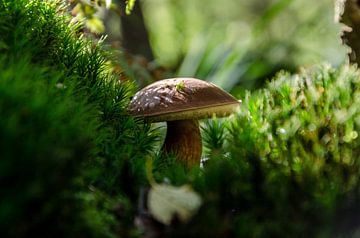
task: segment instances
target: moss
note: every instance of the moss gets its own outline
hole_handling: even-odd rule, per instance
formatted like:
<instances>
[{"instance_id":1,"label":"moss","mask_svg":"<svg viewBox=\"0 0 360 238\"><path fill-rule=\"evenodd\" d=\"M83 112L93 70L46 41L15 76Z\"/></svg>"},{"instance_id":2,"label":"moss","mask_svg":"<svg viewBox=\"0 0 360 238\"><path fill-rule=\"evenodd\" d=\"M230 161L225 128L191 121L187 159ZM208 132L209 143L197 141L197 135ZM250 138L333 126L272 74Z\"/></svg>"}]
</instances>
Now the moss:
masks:
<instances>
[{"instance_id":1,"label":"moss","mask_svg":"<svg viewBox=\"0 0 360 238\"><path fill-rule=\"evenodd\" d=\"M324 65L307 69L296 75L291 75L285 72L280 73L262 89L252 94L248 93L243 100L240 110L237 114L226 120L210 120L204 124L203 131L208 159L200 175L191 175L187 179L203 197L204 204L200 211L189 224L176 226L169 237L326 237L336 234L345 236L351 234L360 224L356 223L356 205L359 201L359 167L360 139L358 135L360 109L359 105L360 73L355 67L344 66L337 69Z\"/></svg>"},{"instance_id":2,"label":"moss","mask_svg":"<svg viewBox=\"0 0 360 238\"><path fill-rule=\"evenodd\" d=\"M276 220L286 222L294 233L308 234L312 236L321 234L326 230L330 231L339 202L348 196L358 196L360 164L358 159L360 154L360 140L357 135L360 125L358 119L360 114L359 99L360 74L354 67L344 66L337 69L325 65L305 70L300 75L279 74L276 79L268 83L267 88L246 99L240 112L232 122L230 131L232 143L230 150L232 155L242 158L244 163L253 167L250 178L256 181L261 197L271 200L276 209L282 213Z\"/></svg>"},{"instance_id":3,"label":"moss","mask_svg":"<svg viewBox=\"0 0 360 238\"><path fill-rule=\"evenodd\" d=\"M7 231L6 235L21 237L34 235L39 236L51 236L55 234L68 237L111 237L118 233L129 237L134 227L132 218L135 212L136 206L129 206L131 200L136 200L140 185L146 182L143 173L143 158L150 153L155 139L148 126L143 126L127 115L126 107L134 87L131 81L121 80L112 72L108 62L116 60L112 53L103 50L101 42L90 41L82 33L81 24L71 24L66 7L61 1L35 1L27 0L13 1L1 0L0 5L0 63L0 127L2 132L0 136L1 177L5 184L1 192L6 195L0 197L1 211L0 218L1 230ZM122 197L122 204L127 204L121 219L117 219L116 211L118 197ZM99 196L89 189L90 185L104 195ZM89 196L96 201L89 202ZM92 218L98 215L97 221Z\"/></svg>"},{"instance_id":4,"label":"moss","mask_svg":"<svg viewBox=\"0 0 360 238\"><path fill-rule=\"evenodd\" d=\"M0 175L2 188L0 199L0 227L5 236L26 237L30 236L103 237L138 237L141 232L134 227L139 193L146 184L144 158L153 156L158 132L127 115L126 108L134 87L132 82L119 80L111 71L108 62L115 60L111 52L104 52L101 42L88 41L81 33L81 25L71 25L61 1L0 0ZM159 180L170 181L173 185L191 184L202 196L203 206L190 222L184 224L174 223L170 227L156 226L165 237L326 237L352 230L347 220L356 220L357 214L349 212L359 203L359 93L360 77L357 69L347 66L334 69L325 65L304 70L296 76L282 72L264 88L244 98L240 111L229 119L210 120L202 126L207 160L203 167L188 171L178 165L173 158L158 158L154 163L154 176Z\"/></svg>"}]
</instances>

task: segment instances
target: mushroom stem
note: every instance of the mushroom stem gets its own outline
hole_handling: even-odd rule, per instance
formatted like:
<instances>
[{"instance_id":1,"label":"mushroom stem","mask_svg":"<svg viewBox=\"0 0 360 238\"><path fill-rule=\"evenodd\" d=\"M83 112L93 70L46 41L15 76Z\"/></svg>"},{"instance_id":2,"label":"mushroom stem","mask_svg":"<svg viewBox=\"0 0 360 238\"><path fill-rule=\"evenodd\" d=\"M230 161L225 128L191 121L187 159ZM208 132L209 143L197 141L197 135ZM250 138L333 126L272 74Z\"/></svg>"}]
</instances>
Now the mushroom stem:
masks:
<instances>
[{"instance_id":1,"label":"mushroom stem","mask_svg":"<svg viewBox=\"0 0 360 238\"><path fill-rule=\"evenodd\" d=\"M174 154L179 161L183 163L188 167L199 166L201 157L202 149L202 144L201 137L198 120L178 120L174 121L167 121L167 132L164 144L162 150L166 154Z\"/></svg>"}]
</instances>

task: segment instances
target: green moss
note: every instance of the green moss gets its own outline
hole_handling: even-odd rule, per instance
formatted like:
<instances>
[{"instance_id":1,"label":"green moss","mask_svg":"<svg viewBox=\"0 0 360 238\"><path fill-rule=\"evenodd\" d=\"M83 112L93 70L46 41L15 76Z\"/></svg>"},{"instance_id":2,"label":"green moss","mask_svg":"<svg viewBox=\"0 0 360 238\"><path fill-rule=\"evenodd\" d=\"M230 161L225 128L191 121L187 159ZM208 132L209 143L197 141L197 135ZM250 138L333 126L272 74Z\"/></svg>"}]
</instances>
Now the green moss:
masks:
<instances>
[{"instance_id":1,"label":"green moss","mask_svg":"<svg viewBox=\"0 0 360 238\"><path fill-rule=\"evenodd\" d=\"M0 219L2 228L8 230L9 235L21 236L35 233L34 227L38 228L52 222L47 219L54 216L54 221L53 229L61 233L61 226L76 222L78 206L74 199L65 192L71 190L73 177L77 175L82 162L88 158L93 145L93 138L92 131L96 129L95 120L90 116L91 109L81 100L74 104L75 99L70 90L55 87L59 74L19 62L10 65L2 60L0 72L0 128L2 132L0 136L0 149L1 153L0 170L0 179L3 183L0 207ZM48 87L41 81L47 81L53 87ZM37 215L29 219L32 213ZM69 219L64 225L63 219ZM83 125L86 120L88 125Z\"/></svg>"},{"instance_id":2,"label":"green moss","mask_svg":"<svg viewBox=\"0 0 360 238\"><path fill-rule=\"evenodd\" d=\"M112 54L103 50L101 44L87 40L82 34L80 25L71 25L63 5L56 1L0 1L0 178L1 183L0 210L0 227L6 236L26 237L30 236L101 237L137 237L141 234L134 226L139 193L146 184L144 158L153 156L158 131L127 115L126 108L134 87L132 82L120 80L110 72L108 61L115 60ZM189 171L178 165L174 158L157 158L154 163L154 175L157 180L170 181L173 185L191 184L202 196L203 206L191 221L185 224L175 223L163 230L165 237L328 237L339 227L346 228L346 209L352 210L359 200L359 127L360 123L359 94L360 77L357 69L346 66L337 69L321 66L305 70L297 75L281 73L263 89L246 96L238 113L227 120L209 120L203 127L205 154L209 158L203 167Z\"/></svg>"},{"instance_id":3,"label":"green moss","mask_svg":"<svg viewBox=\"0 0 360 238\"><path fill-rule=\"evenodd\" d=\"M0 5L0 51L1 55L0 76L0 134L1 180L5 182L0 200L0 216L1 230L7 231L6 235L21 237L33 235L51 236L55 234L68 237L111 237L115 234L122 234L128 238L134 228L132 217L137 206L127 206L121 220L116 220L116 214L108 201L114 201L121 196L123 203L129 205L131 200L137 199L140 185L146 182L143 172L143 158L149 154L154 143L154 138L148 126L144 126L127 115L126 109L134 84L129 81L120 81L118 77L112 73L107 62L115 59L111 52L105 52L102 48L102 43L88 40L81 32L81 25L70 24L66 6L60 1L35 1L27 0L13 1L1 0ZM89 188L90 185L105 195L96 197ZM97 201L88 202L89 197ZM92 218L98 213L97 219Z\"/></svg>"},{"instance_id":4,"label":"green moss","mask_svg":"<svg viewBox=\"0 0 360 238\"><path fill-rule=\"evenodd\" d=\"M321 66L305 71L301 74L292 76L282 73L273 81L269 83L267 89L262 90L255 95L246 99L240 112L232 122L230 132L235 146L230 149L233 154L240 154L246 157L255 153L268 166L277 168L285 174L293 177L299 185L308 186L305 176L315 178L319 176L334 183L340 182L342 187L331 186L343 192L352 190L356 184L359 168L359 163L357 159L360 155L359 140L357 133L360 125L358 119L360 114L359 101L359 94L360 78L359 73L356 69L346 66L336 69L325 66ZM250 146L241 146L250 142Z\"/></svg>"},{"instance_id":5,"label":"green moss","mask_svg":"<svg viewBox=\"0 0 360 238\"><path fill-rule=\"evenodd\" d=\"M200 230L201 224L206 223L206 219L220 222L216 228L207 230L203 235L220 234L226 233L233 237L327 237L336 232L345 232L338 227L346 227L350 224L351 216L339 216L343 207L355 207L359 199L360 139L357 135L360 128L359 118L360 114L359 100L360 84L360 73L355 68L346 66L336 69L326 66L320 66L305 70L297 75L281 73L263 89L244 98L239 112L229 120L220 122L225 130L219 130L218 121L209 122L205 129L205 137L210 159L207 163L204 176L194 182L196 187L203 193L207 206L193 225ZM211 142L211 138L228 138L219 149L217 143ZM227 152L219 156L218 150ZM184 230L192 229L188 227Z\"/></svg>"}]
</instances>

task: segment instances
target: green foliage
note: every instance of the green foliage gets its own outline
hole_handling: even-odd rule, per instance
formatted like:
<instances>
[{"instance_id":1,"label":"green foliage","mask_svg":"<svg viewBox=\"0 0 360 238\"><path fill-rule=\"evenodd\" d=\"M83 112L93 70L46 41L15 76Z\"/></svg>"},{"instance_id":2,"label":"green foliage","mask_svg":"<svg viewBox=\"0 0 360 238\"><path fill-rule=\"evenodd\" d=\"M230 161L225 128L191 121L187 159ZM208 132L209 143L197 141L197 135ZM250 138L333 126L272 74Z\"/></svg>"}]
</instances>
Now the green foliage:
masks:
<instances>
[{"instance_id":1,"label":"green foliage","mask_svg":"<svg viewBox=\"0 0 360 238\"><path fill-rule=\"evenodd\" d=\"M198 213L186 223L171 221L171 225L161 230L164 237L328 237L332 235L334 224L340 227L348 217L342 215L343 209L356 208L359 201L359 132L360 120L359 99L360 73L354 68L345 66L335 70L326 66L305 70L298 75L280 74L263 89L253 94L247 94L238 113L226 120L214 119L203 123L204 152L208 159L202 168L187 169L177 163L175 159L154 154L159 137L158 131L128 115L125 108L134 89L132 82L120 80L112 71L111 64L116 60L112 53L103 51L101 42L96 43L88 40L81 33L82 26L78 23L71 23L64 6L58 1L0 0L0 179L1 183L0 210L0 229L4 237L54 236L75 237L140 237L140 232L134 225L139 194L146 185L145 158L154 158L153 173L156 180L174 185L190 184L201 195L202 205ZM147 236L153 231L149 227Z\"/></svg>"},{"instance_id":2,"label":"green foliage","mask_svg":"<svg viewBox=\"0 0 360 238\"><path fill-rule=\"evenodd\" d=\"M212 158L221 157L225 154L224 148L226 141L226 135L225 131L227 126L226 121L222 121L221 119L217 118L213 118L208 120L204 122L204 126L202 126L202 132L203 130L202 136L204 144L204 149L207 150L205 153Z\"/></svg>"},{"instance_id":3,"label":"green foliage","mask_svg":"<svg viewBox=\"0 0 360 238\"><path fill-rule=\"evenodd\" d=\"M355 209L360 199L359 187L360 164L358 159L360 155L360 139L357 134L360 128L360 111L359 106L360 72L354 68L346 66L336 69L324 65L305 70L297 76L286 73L281 73L263 89L253 94L248 93L244 99L239 112L228 120L221 121L217 120L206 122L203 128L203 136L209 159L205 163L203 171L197 174L189 173L187 179L202 196L204 204L198 214L190 223L175 225L173 232L167 237L329 237L337 233L341 235L350 235L354 228L351 224L358 228L358 210L353 210L353 215L342 215L341 211L345 206L349 210ZM342 230L338 227L348 227Z\"/></svg>"},{"instance_id":4,"label":"green foliage","mask_svg":"<svg viewBox=\"0 0 360 238\"><path fill-rule=\"evenodd\" d=\"M71 4L75 5L73 9L72 8L72 12L75 16L73 20L74 21L76 21L83 22L86 27L91 31L89 32L98 33L102 33L105 31L105 27L102 20L100 14L99 16L99 11L103 6L107 8L110 8L111 4L111 0L90 1L76 0L71 2L73 3Z\"/></svg>"},{"instance_id":5,"label":"green foliage","mask_svg":"<svg viewBox=\"0 0 360 238\"><path fill-rule=\"evenodd\" d=\"M353 189L357 184L359 168L358 158L360 154L358 147L360 142L358 136L360 111L358 107L359 103L359 89L360 77L359 72L353 68L345 66L336 70L323 66L306 71L299 75L290 76L281 72L276 79L268 84L268 88L259 92L257 96L248 98L234 122L230 131L233 140L231 152L246 157L256 154L262 159L274 164L286 174L294 176L299 184L306 185L308 181L304 181L301 175L305 174L310 177L321 174L331 178L331 184L338 180L341 184L341 191L347 191ZM336 183L331 186L337 190ZM240 145L247 143L246 147Z\"/></svg>"},{"instance_id":6,"label":"green foliage","mask_svg":"<svg viewBox=\"0 0 360 238\"><path fill-rule=\"evenodd\" d=\"M156 137L149 126L139 123L127 115L126 109L133 86L132 82L120 80L117 75L112 74L111 62L116 60L112 53L102 50L101 42L95 43L88 40L81 33L82 26L78 23L70 23L71 18L67 13L67 6L60 1L31 1L25 0L15 1L1 0L0 5L0 93L0 128L2 132L0 136L0 164L2 189L0 199L0 229L6 236L27 237L32 235L49 237L55 234L68 237L113 237L115 233L128 237L134 236L133 219L136 207L130 202L137 198L140 185L146 182L144 174L144 157L150 153Z\"/></svg>"},{"instance_id":7,"label":"green foliage","mask_svg":"<svg viewBox=\"0 0 360 238\"><path fill-rule=\"evenodd\" d=\"M2 132L0 136L0 148L1 152L0 169L0 179L2 184L0 212L1 231L8 229L9 235L24 236L22 235L37 234L34 228L48 225L57 224L53 229L63 235L62 229L71 229L68 224L77 223L79 207L72 196L66 192L70 189L73 177L78 173L82 162L89 156L93 138L92 131L96 130L94 119L90 117L91 109L82 101L76 101L70 89L64 89L56 86L60 76L41 67L31 66L26 62L7 63L1 59L0 80L0 128ZM53 216L55 220L49 222L48 218ZM36 217L28 218L37 213ZM86 126L82 125L87 121ZM69 220L64 222L64 218Z\"/></svg>"},{"instance_id":8,"label":"green foliage","mask_svg":"<svg viewBox=\"0 0 360 238\"><path fill-rule=\"evenodd\" d=\"M277 228L275 235L280 231L280 227L296 234L300 233L312 236L318 235L329 230L339 199L354 193L358 198L360 164L358 159L360 154L359 139L356 134L359 129L359 85L360 73L353 68L345 66L336 70L324 66L305 71L299 75L292 76L282 73L263 90L256 95L246 99L242 108L232 124L230 132L232 139L230 151L232 157L242 158L243 167L249 166L248 179L253 182L253 193L265 201L266 206L274 208L274 217L269 216L256 225L264 224L264 232L268 232L265 224L272 219L272 229Z\"/></svg>"},{"instance_id":9,"label":"green foliage","mask_svg":"<svg viewBox=\"0 0 360 238\"><path fill-rule=\"evenodd\" d=\"M73 0L69 2L71 2L74 6L72 10L72 14L75 15L73 21L83 22L87 29L91 32L97 34L105 33L105 29L103 11L105 9L109 9L115 12L120 17L125 11L125 14L130 15L135 5L136 0L126 0L125 5L121 4L116 4L111 0L98 0L94 1L80 0ZM123 10L120 8L122 7L126 8Z\"/></svg>"},{"instance_id":10,"label":"green foliage","mask_svg":"<svg viewBox=\"0 0 360 238\"><path fill-rule=\"evenodd\" d=\"M131 14L132 11L134 7L136 0L127 0L126 3L126 8L125 10L126 14Z\"/></svg>"},{"instance_id":11,"label":"green foliage","mask_svg":"<svg viewBox=\"0 0 360 238\"><path fill-rule=\"evenodd\" d=\"M158 1L144 1L142 5L154 53L158 62L175 69L178 76L188 76L195 77L210 81L223 88L236 94L245 88L250 89L262 87L265 80L273 77L279 70L284 69L294 73L302 65L310 65L325 61L337 66L345 61L346 53L345 47L341 47L339 39L340 24L334 24L334 3L327 0L320 0L315 2L311 0L223 0L220 5L218 0L179 0Z\"/></svg>"}]
</instances>

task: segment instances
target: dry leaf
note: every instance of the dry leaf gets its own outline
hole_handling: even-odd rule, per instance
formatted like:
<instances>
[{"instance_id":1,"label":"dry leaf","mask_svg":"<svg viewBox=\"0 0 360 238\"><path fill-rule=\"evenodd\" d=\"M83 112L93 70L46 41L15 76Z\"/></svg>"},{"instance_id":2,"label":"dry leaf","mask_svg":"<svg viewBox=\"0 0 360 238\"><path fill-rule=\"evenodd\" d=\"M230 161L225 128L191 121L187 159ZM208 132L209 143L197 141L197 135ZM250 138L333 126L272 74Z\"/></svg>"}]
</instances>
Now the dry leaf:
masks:
<instances>
[{"instance_id":1,"label":"dry leaf","mask_svg":"<svg viewBox=\"0 0 360 238\"><path fill-rule=\"evenodd\" d=\"M192 190L190 186L185 185L180 187L176 187L169 185L163 185L155 184L149 192L148 201L148 207L150 212L154 218L164 224L169 225L176 214L180 221L185 222L189 220L194 213L196 213L201 204L201 198L196 192Z\"/></svg>"}]
</instances>

